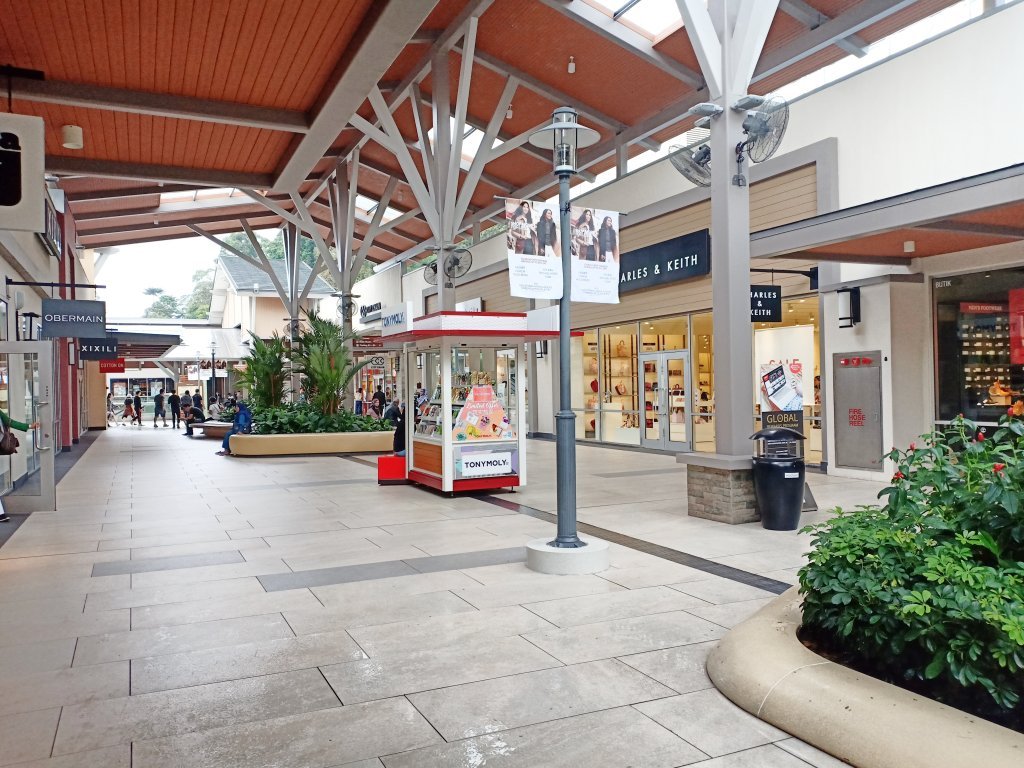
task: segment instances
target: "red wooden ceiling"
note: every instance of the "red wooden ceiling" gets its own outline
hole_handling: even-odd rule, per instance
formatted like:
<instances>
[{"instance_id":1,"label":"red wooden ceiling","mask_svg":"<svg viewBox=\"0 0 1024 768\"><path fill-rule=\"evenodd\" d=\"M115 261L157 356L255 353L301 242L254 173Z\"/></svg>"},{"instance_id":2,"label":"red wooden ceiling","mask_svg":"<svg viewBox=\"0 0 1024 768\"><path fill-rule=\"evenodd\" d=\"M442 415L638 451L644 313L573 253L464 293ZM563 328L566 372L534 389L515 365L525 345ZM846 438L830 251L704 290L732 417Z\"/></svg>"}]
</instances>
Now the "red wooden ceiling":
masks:
<instances>
[{"instance_id":1,"label":"red wooden ceiling","mask_svg":"<svg viewBox=\"0 0 1024 768\"><path fill-rule=\"evenodd\" d=\"M33 0L29 3L0 0L0 44L6 63L44 70L49 79L311 113L316 109L363 21L380 0L245 0ZM547 5L529 0L495 0L478 21L477 49L612 119L612 128L582 117L608 141L619 126L631 126L694 93L690 86ZM47 154L100 161L270 175L280 168L296 138L295 133L167 117L154 117L107 110L15 101L17 112L39 115L47 122ZM502 122L502 136L514 136L546 120L557 102L523 84L513 98L513 117ZM508 106L498 103L504 76L478 63L474 64L469 113L481 125ZM549 173L549 164L519 150L488 163L485 174L518 189ZM869 43L950 4L955 0L922 0L859 33ZM768 91L848 54L831 46L760 82L755 90ZM409 43L381 80L384 87L408 77L430 49L427 42ZM685 30L679 29L655 44L656 51L695 71L699 68ZM780 11L768 35L766 54L799 39L807 30L796 20ZM466 0L439 0L420 32L445 31L466 6ZM317 165L310 177L320 178L360 137L341 126L329 159ZM83 126L87 146L81 151L63 149L58 138L61 124ZM400 171L394 157L371 141L362 154L387 173ZM857 0L811 0L811 5L832 18L858 6ZM382 193L387 177L363 168L359 190L373 198ZM472 205L486 208L503 189L484 179L473 194ZM75 178L62 182L68 190L113 189L122 183ZM416 140L410 109L402 105L394 115L406 140ZM410 187L401 182L391 203L401 211L416 206ZM422 220L401 225L406 237L423 238L430 234ZM452 51L450 89L454 103L460 56ZM119 210L141 209L152 203L153 198L130 198ZM682 121L653 135L659 140L679 133L689 122ZM108 204L73 204L72 210L103 211ZM420 79L423 92L429 99L433 84L430 75ZM228 231L230 223L210 222L211 230ZM569 55L575 57L576 74L566 73ZM612 164L607 159L589 170L596 172ZM359 112L372 120L372 111L365 103ZM124 187L152 184L139 180Z\"/></svg>"}]
</instances>

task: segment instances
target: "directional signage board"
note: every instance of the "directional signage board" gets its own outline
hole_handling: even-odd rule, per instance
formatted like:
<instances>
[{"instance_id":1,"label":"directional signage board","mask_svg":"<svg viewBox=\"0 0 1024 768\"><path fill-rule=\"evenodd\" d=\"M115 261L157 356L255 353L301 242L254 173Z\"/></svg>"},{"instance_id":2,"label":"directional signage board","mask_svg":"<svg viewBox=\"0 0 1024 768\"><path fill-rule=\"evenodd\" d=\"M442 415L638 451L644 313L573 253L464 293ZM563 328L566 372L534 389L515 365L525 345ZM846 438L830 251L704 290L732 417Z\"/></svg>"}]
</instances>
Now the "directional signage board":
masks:
<instances>
[{"instance_id":1,"label":"directional signage board","mask_svg":"<svg viewBox=\"0 0 1024 768\"><path fill-rule=\"evenodd\" d=\"M116 359L118 356L118 346L116 338L110 337L105 338L91 339L84 338L80 339L79 346L79 358L83 360L101 360Z\"/></svg>"},{"instance_id":2,"label":"directional signage board","mask_svg":"<svg viewBox=\"0 0 1024 768\"><path fill-rule=\"evenodd\" d=\"M61 338L84 338L95 339L105 337L106 331L106 312L105 301L65 300L45 298L42 301L42 326L41 337L46 339Z\"/></svg>"}]
</instances>

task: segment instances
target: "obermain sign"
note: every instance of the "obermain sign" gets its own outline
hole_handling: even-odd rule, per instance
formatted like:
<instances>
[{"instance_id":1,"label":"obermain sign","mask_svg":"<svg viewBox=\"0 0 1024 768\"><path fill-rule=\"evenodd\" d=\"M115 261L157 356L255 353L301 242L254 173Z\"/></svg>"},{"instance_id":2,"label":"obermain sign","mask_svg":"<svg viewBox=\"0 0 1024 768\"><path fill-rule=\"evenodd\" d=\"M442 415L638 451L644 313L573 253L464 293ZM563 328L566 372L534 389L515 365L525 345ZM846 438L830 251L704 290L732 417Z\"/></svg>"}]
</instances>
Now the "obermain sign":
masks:
<instances>
[{"instance_id":1,"label":"obermain sign","mask_svg":"<svg viewBox=\"0 0 1024 768\"><path fill-rule=\"evenodd\" d=\"M66 300L43 298L42 303L42 338L80 338L97 339L106 337L106 316L105 301Z\"/></svg>"}]
</instances>

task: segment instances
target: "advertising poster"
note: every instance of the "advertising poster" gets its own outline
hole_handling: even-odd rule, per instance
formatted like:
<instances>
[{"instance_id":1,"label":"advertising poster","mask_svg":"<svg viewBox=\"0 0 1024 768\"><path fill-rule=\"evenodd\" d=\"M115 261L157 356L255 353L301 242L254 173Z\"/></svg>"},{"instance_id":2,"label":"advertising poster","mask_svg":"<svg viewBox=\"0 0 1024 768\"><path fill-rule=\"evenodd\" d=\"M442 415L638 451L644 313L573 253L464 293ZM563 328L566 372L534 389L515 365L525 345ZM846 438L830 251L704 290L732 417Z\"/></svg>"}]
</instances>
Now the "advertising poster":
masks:
<instances>
[{"instance_id":1,"label":"advertising poster","mask_svg":"<svg viewBox=\"0 0 1024 768\"><path fill-rule=\"evenodd\" d=\"M507 243L510 289L511 296L535 299L561 299L563 286L561 255L559 236L559 218L557 205L523 200L507 199L505 203L505 214L508 222Z\"/></svg>"},{"instance_id":2,"label":"advertising poster","mask_svg":"<svg viewBox=\"0 0 1024 768\"><path fill-rule=\"evenodd\" d=\"M814 343L814 328L808 325L773 329L760 329L755 332L754 345L757 398L761 412L788 412L802 410L805 402L804 393L805 384L811 384L813 379Z\"/></svg>"},{"instance_id":3,"label":"advertising poster","mask_svg":"<svg viewBox=\"0 0 1024 768\"><path fill-rule=\"evenodd\" d=\"M498 398L492 385L474 385L453 424L453 439L457 442L484 440L515 439L516 435L515 429L510 423L504 408Z\"/></svg>"},{"instance_id":4,"label":"advertising poster","mask_svg":"<svg viewBox=\"0 0 1024 768\"><path fill-rule=\"evenodd\" d=\"M619 213L573 206L570 213L571 235L572 301L599 303L619 303Z\"/></svg>"}]
</instances>

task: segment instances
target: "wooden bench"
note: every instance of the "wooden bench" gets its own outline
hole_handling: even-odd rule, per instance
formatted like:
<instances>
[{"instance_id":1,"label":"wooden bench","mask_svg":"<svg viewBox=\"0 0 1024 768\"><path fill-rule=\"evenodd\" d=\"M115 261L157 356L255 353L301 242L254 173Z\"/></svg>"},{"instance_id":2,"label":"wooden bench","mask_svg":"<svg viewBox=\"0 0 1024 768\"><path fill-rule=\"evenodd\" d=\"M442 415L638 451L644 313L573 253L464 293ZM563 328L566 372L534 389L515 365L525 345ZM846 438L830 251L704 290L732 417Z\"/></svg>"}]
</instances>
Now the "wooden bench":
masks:
<instances>
[{"instance_id":1,"label":"wooden bench","mask_svg":"<svg viewBox=\"0 0 1024 768\"><path fill-rule=\"evenodd\" d=\"M232 423L228 422L210 420L200 423L193 423L191 427L193 431L201 430L205 437L223 439L232 427Z\"/></svg>"}]
</instances>

